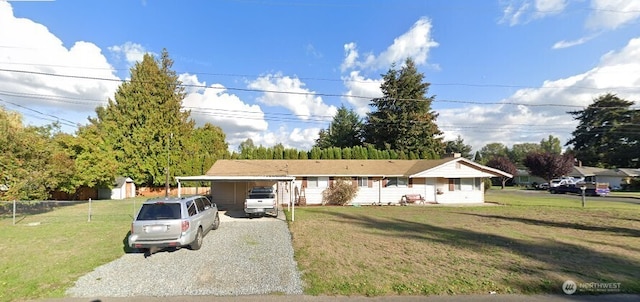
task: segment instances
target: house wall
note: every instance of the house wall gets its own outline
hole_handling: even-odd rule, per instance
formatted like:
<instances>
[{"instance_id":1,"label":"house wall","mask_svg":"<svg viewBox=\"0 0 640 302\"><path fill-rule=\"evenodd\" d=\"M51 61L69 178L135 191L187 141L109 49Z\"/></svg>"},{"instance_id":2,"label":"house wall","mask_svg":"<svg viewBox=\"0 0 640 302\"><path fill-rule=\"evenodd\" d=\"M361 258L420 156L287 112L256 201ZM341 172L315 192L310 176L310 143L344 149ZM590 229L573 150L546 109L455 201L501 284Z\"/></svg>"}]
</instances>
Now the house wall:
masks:
<instances>
[{"instance_id":1,"label":"house wall","mask_svg":"<svg viewBox=\"0 0 640 302\"><path fill-rule=\"evenodd\" d=\"M450 179L442 178L438 178L437 189L439 193L437 195L437 203L446 204L484 203L484 186L481 178L468 178L466 183L461 179L462 182L460 188L452 190L450 183Z\"/></svg>"},{"instance_id":2,"label":"house wall","mask_svg":"<svg viewBox=\"0 0 640 302\"><path fill-rule=\"evenodd\" d=\"M599 176L595 176L595 181L599 183L609 183L609 187L621 187L621 186L623 182L623 178L619 176L601 176L597 175Z\"/></svg>"},{"instance_id":3,"label":"house wall","mask_svg":"<svg viewBox=\"0 0 640 302\"><path fill-rule=\"evenodd\" d=\"M399 204L405 194L419 194L424 197L426 203L484 203L484 187L480 178L468 178L472 185L468 186L464 186L459 190L450 191L449 184L449 180L444 178L419 178L413 179L407 186L386 186L386 179L376 178L370 178L367 186L360 187L356 196L349 204L369 205L374 204ZM329 177L319 179L319 187L305 187L304 192L307 205L318 205L322 204L322 192L328 187L329 181ZM305 182L301 179L296 179L296 185L305 185ZM442 194L435 193L440 191Z\"/></svg>"},{"instance_id":4,"label":"house wall","mask_svg":"<svg viewBox=\"0 0 640 302\"><path fill-rule=\"evenodd\" d=\"M111 198L109 199L116 200L124 199L125 194L124 189L125 191L125 187L123 184L123 186L112 188L111 193Z\"/></svg>"},{"instance_id":5,"label":"house wall","mask_svg":"<svg viewBox=\"0 0 640 302\"><path fill-rule=\"evenodd\" d=\"M229 182L219 182L213 181L211 188L211 199L220 209L227 210L231 209L232 210L244 209L244 204L248 191L255 186L275 186L278 191L277 197L280 204L284 200L288 201L289 197L285 182L280 182L279 184L273 181L251 181Z\"/></svg>"}]
</instances>

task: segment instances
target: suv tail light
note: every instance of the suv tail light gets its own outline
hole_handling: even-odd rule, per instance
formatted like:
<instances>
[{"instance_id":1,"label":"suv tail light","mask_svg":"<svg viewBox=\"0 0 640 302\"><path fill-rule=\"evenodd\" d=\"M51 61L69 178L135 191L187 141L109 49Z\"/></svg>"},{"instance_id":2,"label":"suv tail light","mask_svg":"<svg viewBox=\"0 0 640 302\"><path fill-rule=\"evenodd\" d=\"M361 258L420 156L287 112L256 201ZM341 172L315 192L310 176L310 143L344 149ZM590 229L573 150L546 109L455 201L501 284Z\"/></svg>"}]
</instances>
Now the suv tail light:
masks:
<instances>
[{"instance_id":1,"label":"suv tail light","mask_svg":"<svg viewBox=\"0 0 640 302\"><path fill-rule=\"evenodd\" d=\"M187 230L189 229L190 225L189 221L187 220L183 220L182 223L182 228L181 226L182 232L188 231Z\"/></svg>"}]
</instances>

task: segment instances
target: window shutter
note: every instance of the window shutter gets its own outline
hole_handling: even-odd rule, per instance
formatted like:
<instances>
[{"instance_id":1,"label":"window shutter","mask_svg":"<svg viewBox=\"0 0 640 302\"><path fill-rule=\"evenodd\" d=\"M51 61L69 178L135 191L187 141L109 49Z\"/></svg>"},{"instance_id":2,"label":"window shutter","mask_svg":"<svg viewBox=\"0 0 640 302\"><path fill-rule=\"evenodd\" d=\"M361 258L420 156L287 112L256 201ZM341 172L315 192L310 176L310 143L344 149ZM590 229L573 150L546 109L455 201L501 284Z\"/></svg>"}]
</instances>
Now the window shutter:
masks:
<instances>
[{"instance_id":1,"label":"window shutter","mask_svg":"<svg viewBox=\"0 0 640 302\"><path fill-rule=\"evenodd\" d=\"M411 188L413 187L413 178L409 178L408 181L408 187Z\"/></svg>"},{"instance_id":2,"label":"window shutter","mask_svg":"<svg viewBox=\"0 0 640 302\"><path fill-rule=\"evenodd\" d=\"M308 187L307 186L307 177L303 177L302 180L302 182L301 186L304 188Z\"/></svg>"},{"instance_id":3,"label":"window shutter","mask_svg":"<svg viewBox=\"0 0 640 302\"><path fill-rule=\"evenodd\" d=\"M372 188L373 186L373 180L372 178L368 178L367 182L367 186L368 188Z\"/></svg>"}]
</instances>

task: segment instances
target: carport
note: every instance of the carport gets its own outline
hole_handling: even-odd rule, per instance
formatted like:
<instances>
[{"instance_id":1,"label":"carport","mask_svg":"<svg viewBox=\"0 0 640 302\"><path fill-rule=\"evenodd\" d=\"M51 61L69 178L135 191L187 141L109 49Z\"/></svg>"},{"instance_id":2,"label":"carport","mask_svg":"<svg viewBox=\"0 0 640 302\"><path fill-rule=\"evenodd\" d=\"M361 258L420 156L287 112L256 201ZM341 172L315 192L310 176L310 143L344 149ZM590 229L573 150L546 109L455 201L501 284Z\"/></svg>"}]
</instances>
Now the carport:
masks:
<instances>
[{"instance_id":1,"label":"carport","mask_svg":"<svg viewBox=\"0 0 640 302\"><path fill-rule=\"evenodd\" d=\"M291 176L223 176L202 175L198 176L176 176L178 188L178 197L182 196L182 182L194 181L197 182L210 182L210 197L212 201L217 204L220 209L227 210L242 210L244 207L244 203L247 193L252 186L276 186L278 205L291 205L293 200L293 189L295 186L295 177Z\"/></svg>"}]
</instances>

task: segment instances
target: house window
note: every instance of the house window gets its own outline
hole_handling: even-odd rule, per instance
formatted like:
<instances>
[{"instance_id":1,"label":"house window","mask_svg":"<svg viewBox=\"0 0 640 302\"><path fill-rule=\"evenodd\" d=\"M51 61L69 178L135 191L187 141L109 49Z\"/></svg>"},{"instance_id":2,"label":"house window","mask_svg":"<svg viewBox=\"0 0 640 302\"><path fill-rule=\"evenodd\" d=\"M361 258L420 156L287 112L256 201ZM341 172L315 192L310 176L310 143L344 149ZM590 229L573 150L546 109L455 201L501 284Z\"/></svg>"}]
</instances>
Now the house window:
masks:
<instances>
[{"instance_id":1,"label":"house window","mask_svg":"<svg viewBox=\"0 0 640 302\"><path fill-rule=\"evenodd\" d=\"M358 186L361 187L368 187L368 177L358 177L357 182L358 180Z\"/></svg>"},{"instance_id":2,"label":"house window","mask_svg":"<svg viewBox=\"0 0 640 302\"><path fill-rule=\"evenodd\" d=\"M452 178L454 179L449 179L449 191L460 191L461 189L461 179L459 178Z\"/></svg>"},{"instance_id":3,"label":"house window","mask_svg":"<svg viewBox=\"0 0 640 302\"><path fill-rule=\"evenodd\" d=\"M386 187L406 187L408 183L408 178L396 177L389 177L388 180Z\"/></svg>"},{"instance_id":4,"label":"house window","mask_svg":"<svg viewBox=\"0 0 640 302\"><path fill-rule=\"evenodd\" d=\"M318 186L318 177L308 177L307 180L307 187L310 188L317 188Z\"/></svg>"},{"instance_id":5,"label":"house window","mask_svg":"<svg viewBox=\"0 0 640 302\"><path fill-rule=\"evenodd\" d=\"M473 191L474 189L474 178L462 178L464 179L460 179L460 190L463 191Z\"/></svg>"}]
</instances>

